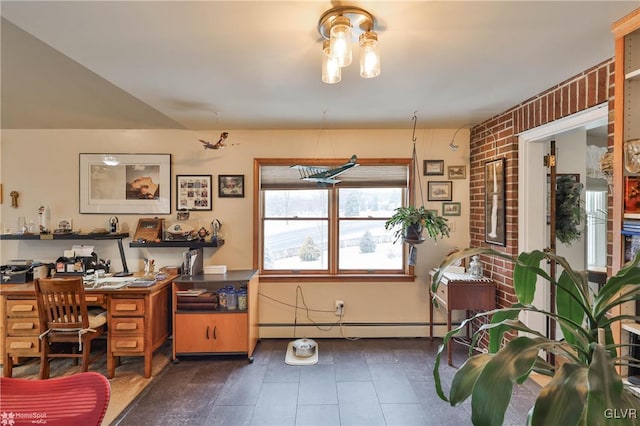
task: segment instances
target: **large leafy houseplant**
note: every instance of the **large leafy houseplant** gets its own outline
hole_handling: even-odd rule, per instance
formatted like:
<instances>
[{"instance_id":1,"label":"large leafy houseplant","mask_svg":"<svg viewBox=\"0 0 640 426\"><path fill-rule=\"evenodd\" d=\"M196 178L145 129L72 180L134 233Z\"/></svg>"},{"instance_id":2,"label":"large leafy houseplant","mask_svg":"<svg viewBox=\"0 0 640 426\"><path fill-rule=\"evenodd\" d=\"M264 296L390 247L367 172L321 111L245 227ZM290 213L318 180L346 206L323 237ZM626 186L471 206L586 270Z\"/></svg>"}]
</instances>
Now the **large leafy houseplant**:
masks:
<instances>
[{"instance_id":1,"label":"large leafy houseplant","mask_svg":"<svg viewBox=\"0 0 640 426\"><path fill-rule=\"evenodd\" d=\"M618 306L640 298L640 253L605 284L597 294L591 294L586 273L574 271L563 257L539 251L523 252L515 259L503 253L487 248L471 248L452 254L442 264L434 277L432 287L435 294L446 267L458 259L474 255L483 255L500 257L514 262L513 281L517 302L510 307L477 314L446 334L437 354L434 369L435 386L439 397L454 406L471 397L472 420L475 425L501 425L510 400L514 383L522 384L533 371L551 377L550 382L542 388L529 414L528 422L532 425L581 425L640 424L640 400L631 394L616 371L616 366L638 365L639 361L628 356L617 356L617 349L631 349L631 344L614 344L611 326L624 320L636 320L640 317L613 313ZM484 317L491 318L490 322L482 326L473 334L471 348L475 347L481 335L488 332L489 342L487 353L472 354L453 376L448 397L443 390L440 372L441 355L453 336L462 331L471 320ZM518 320L519 313L527 311L555 320L560 325L564 338L559 340L551 340ZM549 312L532 305L537 284L541 278L556 288L556 312ZM563 268L556 280L540 267L540 263L551 259ZM540 357L540 351L547 351L567 361L554 366ZM505 332L524 332L508 341L504 337Z\"/></svg>"},{"instance_id":2,"label":"large leafy houseplant","mask_svg":"<svg viewBox=\"0 0 640 426\"><path fill-rule=\"evenodd\" d=\"M425 241L422 237L422 233L425 229L429 237L435 240L449 236L449 228L447 219L438 215L422 206L418 207L412 206L403 206L395 209L393 214L385 223L385 229L395 229L394 234L394 243L400 240L403 240L412 244L416 244Z\"/></svg>"}]
</instances>

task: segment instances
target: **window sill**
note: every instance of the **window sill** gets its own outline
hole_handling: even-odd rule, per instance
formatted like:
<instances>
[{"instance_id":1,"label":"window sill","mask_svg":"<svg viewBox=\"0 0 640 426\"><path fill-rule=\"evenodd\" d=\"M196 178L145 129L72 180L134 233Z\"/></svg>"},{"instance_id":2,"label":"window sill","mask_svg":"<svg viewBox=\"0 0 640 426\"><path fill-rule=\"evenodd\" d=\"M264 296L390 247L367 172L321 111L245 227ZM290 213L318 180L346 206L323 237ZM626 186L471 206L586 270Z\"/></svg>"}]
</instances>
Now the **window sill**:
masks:
<instances>
[{"instance_id":1,"label":"window sill","mask_svg":"<svg viewBox=\"0 0 640 426\"><path fill-rule=\"evenodd\" d=\"M391 274L387 275L381 274L374 274L335 275L297 275L293 274L281 275L270 274L266 275L260 275L259 279L261 283L266 282L360 282L364 281L371 282L411 282L415 281L415 275L397 274Z\"/></svg>"}]
</instances>

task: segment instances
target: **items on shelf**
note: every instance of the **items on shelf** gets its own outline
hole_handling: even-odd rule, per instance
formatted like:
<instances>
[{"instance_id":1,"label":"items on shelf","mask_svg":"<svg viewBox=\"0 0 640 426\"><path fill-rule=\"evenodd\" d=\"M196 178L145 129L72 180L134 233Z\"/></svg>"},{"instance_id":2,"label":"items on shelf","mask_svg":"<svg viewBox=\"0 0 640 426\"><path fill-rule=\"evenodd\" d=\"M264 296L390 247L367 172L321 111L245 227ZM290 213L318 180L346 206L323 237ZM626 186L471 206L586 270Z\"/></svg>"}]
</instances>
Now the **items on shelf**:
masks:
<instances>
[{"instance_id":1,"label":"items on shelf","mask_svg":"<svg viewBox=\"0 0 640 426\"><path fill-rule=\"evenodd\" d=\"M624 203L624 213L640 213L640 177L636 176L625 176L624 191L625 196Z\"/></svg>"},{"instance_id":2,"label":"items on shelf","mask_svg":"<svg viewBox=\"0 0 640 426\"><path fill-rule=\"evenodd\" d=\"M203 289L199 291L191 293L188 291L184 292L180 291L176 291L177 304L176 308L179 310L201 310L210 311L218 309L219 303L218 294L214 292L207 292Z\"/></svg>"}]
</instances>

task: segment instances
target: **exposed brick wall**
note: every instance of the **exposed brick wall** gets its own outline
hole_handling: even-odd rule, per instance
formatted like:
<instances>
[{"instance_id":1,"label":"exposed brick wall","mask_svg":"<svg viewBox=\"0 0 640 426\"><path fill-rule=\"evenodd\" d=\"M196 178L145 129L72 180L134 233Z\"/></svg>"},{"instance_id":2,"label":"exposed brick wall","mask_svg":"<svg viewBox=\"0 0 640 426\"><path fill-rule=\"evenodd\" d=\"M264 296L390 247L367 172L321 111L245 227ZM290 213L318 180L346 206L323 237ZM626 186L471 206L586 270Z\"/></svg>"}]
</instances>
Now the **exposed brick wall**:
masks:
<instances>
[{"instance_id":1,"label":"exposed brick wall","mask_svg":"<svg viewBox=\"0 0 640 426\"><path fill-rule=\"evenodd\" d=\"M472 128L470 134L470 238L472 247L490 247L513 256L518 256L518 134L608 101L609 109L609 148L613 143L613 128L614 60L610 59L567 80ZM485 243L485 205L484 162L505 157L506 188L506 243L504 247ZM497 302L499 307L509 306L516 301L512 280L513 274L512 264L501 260L491 260L484 258L485 274L490 274L497 284ZM608 247L609 257L612 247Z\"/></svg>"}]
</instances>

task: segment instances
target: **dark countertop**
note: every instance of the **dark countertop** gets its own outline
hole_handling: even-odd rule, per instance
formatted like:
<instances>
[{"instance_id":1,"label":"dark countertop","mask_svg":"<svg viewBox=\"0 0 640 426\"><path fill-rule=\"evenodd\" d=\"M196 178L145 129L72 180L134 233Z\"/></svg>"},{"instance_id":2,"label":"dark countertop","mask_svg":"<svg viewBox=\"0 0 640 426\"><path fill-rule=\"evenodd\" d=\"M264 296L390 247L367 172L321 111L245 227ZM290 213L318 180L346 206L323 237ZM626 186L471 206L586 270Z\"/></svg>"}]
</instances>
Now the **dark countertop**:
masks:
<instances>
[{"instance_id":1,"label":"dark countertop","mask_svg":"<svg viewBox=\"0 0 640 426\"><path fill-rule=\"evenodd\" d=\"M258 271L255 269L249 269L247 270L230 270L223 274L207 274L201 273L190 276L188 275L182 275L174 279L174 282L179 283L189 283L212 282L246 281L249 281Z\"/></svg>"}]
</instances>

